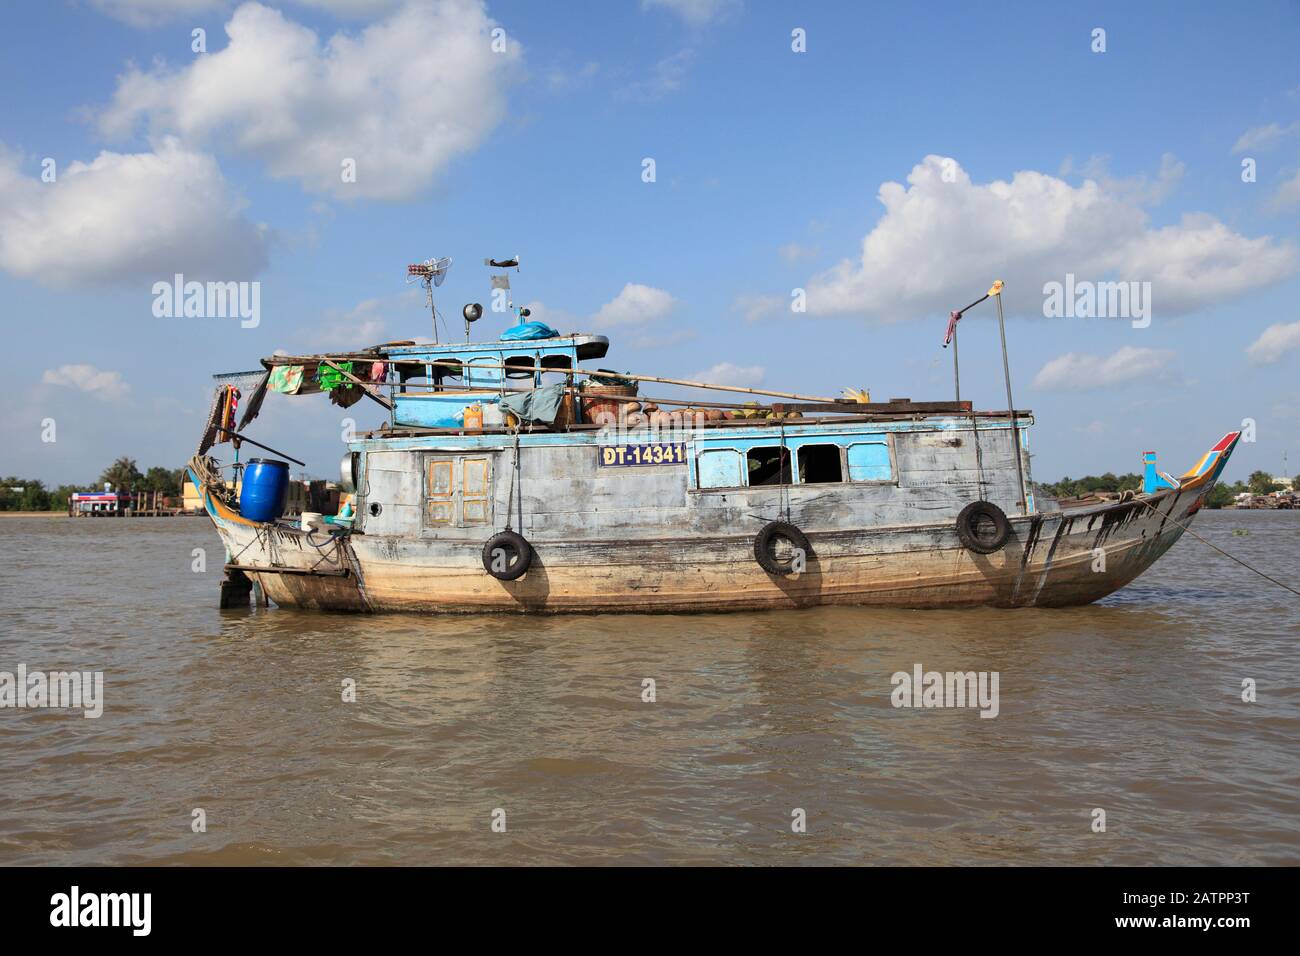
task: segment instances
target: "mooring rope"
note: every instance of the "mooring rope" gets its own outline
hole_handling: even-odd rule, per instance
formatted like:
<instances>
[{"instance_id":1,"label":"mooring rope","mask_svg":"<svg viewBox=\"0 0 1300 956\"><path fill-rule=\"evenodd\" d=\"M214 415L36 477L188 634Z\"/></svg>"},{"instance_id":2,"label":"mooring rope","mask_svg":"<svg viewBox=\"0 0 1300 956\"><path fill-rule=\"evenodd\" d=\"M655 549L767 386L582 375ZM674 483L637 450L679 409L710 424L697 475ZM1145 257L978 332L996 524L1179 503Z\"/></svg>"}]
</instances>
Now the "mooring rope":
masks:
<instances>
[{"instance_id":1,"label":"mooring rope","mask_svg":"<svg viewBox=\"0 0 1300 956\"><path fill-rule=\"evenodd\" d=\"M1300 592L1284 583L1279 581L1219 547L1193 531L1187 526L1168 516L1161 514L1156 507L1146 500L1138 498L1139 502L1173 523L1184 531L1221 554L1278 586L1300 597Z\"/></svg>"}]
</instances>

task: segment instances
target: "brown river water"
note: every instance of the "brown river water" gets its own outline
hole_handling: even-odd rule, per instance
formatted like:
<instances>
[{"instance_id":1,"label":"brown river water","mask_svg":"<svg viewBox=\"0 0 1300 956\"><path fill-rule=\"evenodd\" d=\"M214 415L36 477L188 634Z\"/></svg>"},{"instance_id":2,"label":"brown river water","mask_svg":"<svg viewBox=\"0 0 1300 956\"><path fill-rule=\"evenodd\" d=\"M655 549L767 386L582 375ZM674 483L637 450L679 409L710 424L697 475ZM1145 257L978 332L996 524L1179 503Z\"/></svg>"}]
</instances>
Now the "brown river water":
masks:
<instances>
[{"instance_id":1,"label":"brown river water","mask_svg":"<svg viewBox=\"0 0 1300 956\"><path fill-rule=\"evenodd\" d=\"M0 519L0 671L102 670L103 716L93 720L72 709L0 709L0 864L1048 864L1298 864L1300 857L1300 601L1187 536L1134 584L1096 605L1064 610L909 611L843 608L706 616L432 617L330 615L283 610L217 610L222 549L206 519ZM1300 512L1202 512L1193 529L1293 587L1300 564ZM999 714L987 720L972 708L893 708L891 674L931 669L999 672ZM207 572L193 571L192 548L206 549ZM1244 678L1257 682L1257 701L1241 701ZM1105 810L1106 832L1093 832L1094 808ZM355 681L356 702L343 702L343 681ZM655 702L642 701L645 678L655 680ZM193 832L194 810L203 810L207 832ZM796 809L806 814L806 832L792 832Z\"/></svg>"}]
</instances>

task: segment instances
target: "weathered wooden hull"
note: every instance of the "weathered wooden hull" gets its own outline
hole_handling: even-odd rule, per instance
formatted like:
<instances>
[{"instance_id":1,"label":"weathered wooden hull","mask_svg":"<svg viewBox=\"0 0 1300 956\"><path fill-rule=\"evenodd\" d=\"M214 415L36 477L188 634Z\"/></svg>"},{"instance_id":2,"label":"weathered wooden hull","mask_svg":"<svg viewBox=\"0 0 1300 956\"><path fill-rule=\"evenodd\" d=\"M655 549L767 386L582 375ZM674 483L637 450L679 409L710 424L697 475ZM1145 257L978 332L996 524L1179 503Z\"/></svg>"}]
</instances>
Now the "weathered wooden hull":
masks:
<instances>
[{"instance_id":1,"label":"weathered wooden hull","mask_svg":"<svg viewBox=\"0 0 1300 956\"><path fill-rule=\"evenodd\" d=\"M687 612L794 608L821 605L880 605L919 608L978 606L1066 606L1090 603L1128 584L1173 545L1210 490L1208 485L1112 504L1012 518L1012 533L1003 549L985 556L964 549L951 525L891 527L808 533L812 550L805 573L783 577L768 575L754 560L752 534L598 542L553 540L537 546L534 562L523 579L503 583L483 571L479 545L464 542L351 536L324 556L319 545L292 531L261 532L254 526L217 523L230 552L277 605L330 610L433 613L530 612Z\"/></svg>"}]
</instances>

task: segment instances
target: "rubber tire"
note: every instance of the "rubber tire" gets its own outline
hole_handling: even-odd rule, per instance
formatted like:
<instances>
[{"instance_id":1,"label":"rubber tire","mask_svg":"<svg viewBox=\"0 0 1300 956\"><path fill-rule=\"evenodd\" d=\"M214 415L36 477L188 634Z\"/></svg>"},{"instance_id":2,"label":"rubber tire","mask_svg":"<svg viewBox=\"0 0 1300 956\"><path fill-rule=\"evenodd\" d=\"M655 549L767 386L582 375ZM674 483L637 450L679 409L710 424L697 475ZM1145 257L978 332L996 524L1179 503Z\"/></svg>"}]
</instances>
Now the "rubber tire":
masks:
<instances>
[{"instance_id":1,"label":"rubber tire","mask_svg":"<svg viewBox=\"0 0 1300 956\"><path fill-rule=\"evenodd\" d=\"M956 521L956 530L963 545L968 549L979 554L993 554L1004 546L1010 534L1010 523L1004 512L995 504L985 501L976 501L965 506L959 514ZM993 522L995 529L994 537L990 539L981 537L976 533L976 521L982 517L987 518Z\"/></svg>"},{"instance_id":2,"label":"rubber tire","mask_svg":"<svg viewBox=\"0 0 1300 956\"><path fill-rule=\"evenodd\" d=\"M798 528L787 522L773 521L764 526L755 537L753 550L755 558L764 571L775 576L785 576L791 574L794 570L792 565L783 565L777 562L771 552L770 547L774 539L779 537L788 540L792 546L803 551L806 560L811 554L811 547L807 538Z\"/></svg>"},{"instance_id":3,"label":"rubber tire","mask_svg":"<svg viewBox=\"0 0 1300 956\"><path fill-rule=\"evenodd\" d=\"M485 543L482 553L482 561L485 570L496 579L504 581L513 581L524 575L530 567L534 552L527 540L517 533L510 531L504 531L494 535ZM493 551L502 547L517 555L517 559L504 571L495 571L492 565Z\"/></svg>"}]
</instances>

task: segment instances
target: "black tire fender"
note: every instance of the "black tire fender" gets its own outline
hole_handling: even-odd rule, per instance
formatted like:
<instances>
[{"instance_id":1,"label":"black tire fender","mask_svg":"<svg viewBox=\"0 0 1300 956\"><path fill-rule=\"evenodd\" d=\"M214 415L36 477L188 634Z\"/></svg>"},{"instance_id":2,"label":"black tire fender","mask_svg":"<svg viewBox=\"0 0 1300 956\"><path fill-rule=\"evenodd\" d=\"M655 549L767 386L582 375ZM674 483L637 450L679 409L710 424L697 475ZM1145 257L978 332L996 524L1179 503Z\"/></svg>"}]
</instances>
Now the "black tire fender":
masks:
<instances>
[{"instance_id":1,"label":"black tire fender","mask_svg":"<svg viewBox=\"0 0 1300 956\"><path fill-rule=\"evenodd\" d=\"M1005 513L996 505L990 502L981 500L966 505L959 514L956 520L956 530L963 545L968 549L979 554L991 554L1001 549L1005 544L1010 534L1010 523Z\"/></svg>"},{"instance_id":2,"label":"black tire fender","mask_svg":"<svg viewBox=\"0 0 1300 956\"><path fill-rule=\"evenodd\" d=\"M494 535L485 543L482 553L482 562L485 570L496 579L504 581L513 581L524 575L530 567L534 552L527 540L523 536L511 531L503 531ZM498 550L505 555L505 568L497 567Z\"/></svg>"},{"instance_id":3,"label":"black tire fender","mask_svg":"<svg viewBox=\"0 0 1300 956\"><path fill-rule=\"evenodd\" d=\"M773 521L764 526L754 538L754 555L758 563L767 573L777 576L785 576L794 572L794 561L778 562L772 552L772 546L776 539L785 539L792 547L802 552L806 560L811 554L811 548L807 537L795 526L787 522Z\"/></svg>"}]
</instances>

